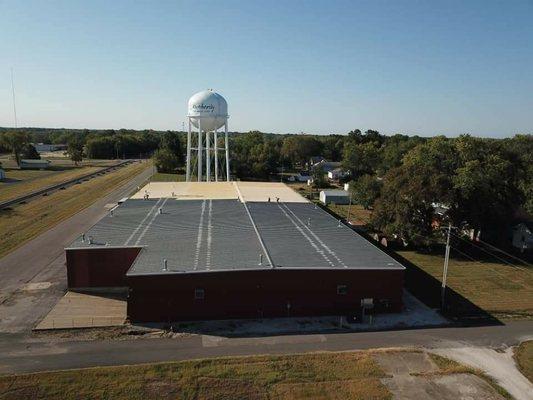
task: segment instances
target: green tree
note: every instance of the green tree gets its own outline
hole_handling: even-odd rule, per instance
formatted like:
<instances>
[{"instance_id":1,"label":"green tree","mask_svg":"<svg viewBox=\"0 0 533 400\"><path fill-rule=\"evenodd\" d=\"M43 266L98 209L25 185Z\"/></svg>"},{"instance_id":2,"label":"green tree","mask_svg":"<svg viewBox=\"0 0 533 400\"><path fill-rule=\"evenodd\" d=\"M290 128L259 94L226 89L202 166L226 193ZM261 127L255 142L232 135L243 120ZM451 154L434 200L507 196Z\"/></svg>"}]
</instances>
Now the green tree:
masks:
<instances>
[{"instance_id":1,"label":"green tree","mask_svg":"<svg viewBox=\"0 0 533 400\"><path fill-rule=\"evenodd\" d=\"M18 166L20 165L21 155L22 150L29 141L29 135L25 132L17 130L4 133L0 139L4 147L11 151L15 160Z\"/></svg>"},{"instance_id":2,"label":"green tree","mask_svg":"<svg viewBox=\"0 0 533 400\"><path fill-rule=\"evenodd\" d=\"M69 139L67 143L67 153L72 161L77 165L82 161L83 157L83 149L84 143L82 139L79 135L72 135Z\"/></svg>"},{"instance_id":3,"label":"green tree","mask_svg":"<svg viewBox=\"0 0 533 400\"><path fill-rule=\"evenodd\" d=\"M37 151L35 147L30 143L26 143L28 144L25 144L21 151L21 159L41 159L40 155Z\"/></svg>"},{"instance_id":4,"label":"green tree","mask_svg":"<svg viewBox=\"0 0 533 400\"><path fill-rule=\"evenodd\" d=\"M162 148L164 149L159 149L155 151L153 156L154 164L156 167L158 172L169 173L175 173L177 168L179 167L179 161L177 156L171 151L167 148Z\"/></svg>"},{"instance_id":5,"label":"green tree","mask_svg":"<svg viewBox=\"0 0 533 400\"><path fill-rule=\"evenodd\" d=\"M167 149L173 153L177 158L180 165L183 165L183 161L184 159L181 141L178 133L168 131L163 134L160 145L160 148Z\"/></svg>"},{"instance_id":6,"label":"green tree","mask_svg":"<svg viewBox=\"0 0 533 400\"><path fill-rule=\"evenodd\" d=\"M313 187L318 188L325 188L329 187L329 183L327 179L326 180L326 175L322 169L323 168L316 167L312 169L312 171Z\"/></svg>"},{"instance_id":7,"label":"green tree","mask_svg":"<svg viewBox=\"0 0 533 400\"><path fill-rule=\"evenodd\" d=\"M374 142L360 143L356 143L353 141L349 141L344 147L342 164L344 168L350 170L352 177L356 178L366 174L374 174L376 171L380 163L380 147Z\"/></svg>"},{"instance_id":8,"label":"green tree","mask_svg":"<svg viewBox=\"0 0 533 400\"><path fill-rule=\"evenodd\" d=\"M354 201L362 205L366 209L373 207L374 203L379 196L382 186L381 180L378 180L376 176L368 175L363 175L354 181L350 182L350 190L352 194Z\"/></svg>"},{"instance_id":9,"label":"green tree","mask_svg":"<svg viewBox=\"0 0 533 400\"><path fill-rule=\"evenodd\" d=\"M293 166L298 163L303 167L309 161L310 157L321 155L323 148L323 143L314 137L307 135L292 135L284 138L281 150L281 154L285 160L289 162Z\"/></svg>"}]
</instances>

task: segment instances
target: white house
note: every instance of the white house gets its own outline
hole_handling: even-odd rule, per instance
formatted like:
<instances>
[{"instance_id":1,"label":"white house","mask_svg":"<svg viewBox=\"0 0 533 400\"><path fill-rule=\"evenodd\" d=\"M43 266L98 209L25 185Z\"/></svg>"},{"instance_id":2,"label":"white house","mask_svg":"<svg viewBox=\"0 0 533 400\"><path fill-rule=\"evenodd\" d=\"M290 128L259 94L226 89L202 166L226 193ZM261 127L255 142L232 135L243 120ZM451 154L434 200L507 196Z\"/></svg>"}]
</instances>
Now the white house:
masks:
<instances>
[{"instance_id":1,"label":"white house","mask_svg":"<svg viewBox=\"0 0 533 400\"><path fill-rule=\"evenodd\" d=\"M315 168L319 168L326 173L335 169L341 167L341 162L332 162L324 160L321 161L313 165L313 169Z\"/></svg>"},{"instance_id":2,"label":"white house","mask_svg":"<svg viewBox=\"0 0 533 400\"><path fill-rule=\"evenodd\" d=\"M300 173L292 175L287 179L290 182L306 182L311 178L309 174L300 172Z\"/></svg>"},{"instance_id":3,"label":"white house","mask_svg":"<svg viewBox=\"0 0 533 400\"><path fill-rule=\"evenodd\" d=\"M328 172L328 179L337 181L338 180L343 178L349 175L349 171L344 170L341 168L336 168Z\"/></svg>"},{"instance_id":4,"label":"white house","mask_svg":"<svg viewBox=\"0 0 533 400\"><path fill-rule=\"evenodd\" d=\"M533 223L529 222L523 222L513 227L513 236L512 243L513 247L520 249L522 251L533 249Z\"/></svg>"},{"instance_id":5,"label":"white house","mask_svg":"<svg viewBox=\"0 0 533 400\"><path fill-rule=\"evenodd\" d=\"M349 204L349 195L347 191L341 190L324 190L320 192L319 197L320 201L325 205L332 203L342 205Z\"/></svg>"}]
</instances>

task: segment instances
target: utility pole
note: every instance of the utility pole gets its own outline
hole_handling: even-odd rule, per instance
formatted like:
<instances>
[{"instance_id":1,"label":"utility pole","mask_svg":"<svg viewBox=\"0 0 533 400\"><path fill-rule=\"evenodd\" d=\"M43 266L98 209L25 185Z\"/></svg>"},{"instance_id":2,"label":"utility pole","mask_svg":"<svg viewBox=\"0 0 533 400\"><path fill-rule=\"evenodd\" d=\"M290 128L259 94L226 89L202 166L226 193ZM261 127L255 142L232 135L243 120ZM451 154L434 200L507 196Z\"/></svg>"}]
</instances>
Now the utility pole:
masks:
<instances>
[{"instance_id":1,"label":"utility pole","mask_svg":"<svg viewBox=\"0 0 533 400\"><path fill-rule=\"evenodd\" d=\"M444 312L445 306L445 297L446 283L448 267L449 262L450 244L451 224L449 224L448 228L446 244L445 252L445 256L443 269L443 273L441 289L441 310L443 310Z\"/></svg>"},{"instance_id":2,"label":"utility pole","mask_svg":"<svg viewBox=\"0 0 533 400\"><path fill-rule=\"evenodd\" d=\"M349 201L349 205L347 219L348 224L350 224L351 226L350 219L351 210L352 200L352 192L350 188L349 189L349 194L350 192Z\"/></svg>"}]
</instances>

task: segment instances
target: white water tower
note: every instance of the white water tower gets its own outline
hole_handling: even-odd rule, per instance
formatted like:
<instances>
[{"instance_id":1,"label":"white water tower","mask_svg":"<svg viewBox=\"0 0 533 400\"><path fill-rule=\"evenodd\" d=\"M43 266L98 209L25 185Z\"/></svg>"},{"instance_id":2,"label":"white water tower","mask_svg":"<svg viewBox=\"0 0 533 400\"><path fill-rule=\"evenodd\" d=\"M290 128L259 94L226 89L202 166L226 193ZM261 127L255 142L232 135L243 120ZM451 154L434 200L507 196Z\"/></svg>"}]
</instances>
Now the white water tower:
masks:
<instances>
[{"instance_id":1,"label":"white water tower","mask_svg":"<svg viewBox=\"0 0 533 400\"><path fill-rule=\"evenodd\" d=\"M227 101L219 94L209 89L195 94L188 100L188 125L187 148L186 177L186 181L192 181L194 168L196 169L197 180L202 182L205 175L205 181L213 181L223 180L225 174L226 181L230 180L229 150L228 135L228 126ZM218 138L218 130L224 125L224 147L219 147ZM193 135L192 126L198 129L197 135ZM225 150L221 157L219 157L219 150ZM195 161L196 168L192 167ZM203 163L205 157L205 170Z\"/></svg>"}]
</instances>

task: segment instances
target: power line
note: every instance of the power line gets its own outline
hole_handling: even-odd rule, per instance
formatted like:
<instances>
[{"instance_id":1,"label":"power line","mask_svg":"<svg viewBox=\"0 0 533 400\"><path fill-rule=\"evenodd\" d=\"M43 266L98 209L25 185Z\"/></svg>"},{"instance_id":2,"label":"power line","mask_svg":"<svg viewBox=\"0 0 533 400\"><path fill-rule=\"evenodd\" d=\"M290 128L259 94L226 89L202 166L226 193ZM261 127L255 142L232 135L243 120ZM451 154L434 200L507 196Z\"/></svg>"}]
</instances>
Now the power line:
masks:
<instances>
[{"instance_id":1,"label":"power line","mask_svg":"<svg viewBox=\"0 0 533 400\"><path fill-rule=\"evenodd\" d=\"M533 266L533 265L526 261L509 253L508 253L501 249L495 246L483 241L480 239L478 239L478 240L486 245L499 251L504 254L521 262L529 266Z\"/></svg>"},{"instance_id":2,"label":"power line","mask_svg":"<svg viewBox=\"0 0 533 400\"><path fill-rule=\"evenodd\" d=\"M465 253L458 249L454 247L451 248L456 251L460 254L474 262L486 268L488 268L497 274L508 280L512 280L509 277L502 273L489 266L485 263L483 263L477 260ZM520 282L514 281L512 282L514 282L522 286L523 286Z\"/></svg>"},{"instance_id":3,"label":"power line","mask_svg":"<svg viewBox=\"0 0 533 400\"><path fill-rule=\"evenodd\" d=\"M452 233L453 236L469 244L474 247L478 248L482 251L507 264L513 267L517 268L521 270L524 270L524 268L509 262L502 258L492 253L480 246L476 244L475 243L465 239L456 234Z\"/></svg>"}]
</instances>

